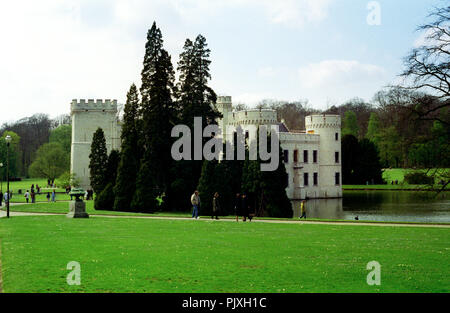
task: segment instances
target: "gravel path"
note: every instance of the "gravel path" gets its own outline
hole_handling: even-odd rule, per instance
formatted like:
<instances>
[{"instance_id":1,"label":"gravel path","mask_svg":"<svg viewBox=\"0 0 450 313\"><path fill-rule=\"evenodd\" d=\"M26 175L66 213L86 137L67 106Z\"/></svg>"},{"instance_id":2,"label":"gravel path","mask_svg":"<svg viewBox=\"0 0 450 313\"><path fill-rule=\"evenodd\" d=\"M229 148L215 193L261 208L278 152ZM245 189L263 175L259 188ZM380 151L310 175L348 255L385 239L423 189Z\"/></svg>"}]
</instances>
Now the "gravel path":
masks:
<instances>
[{"instance_id":1,"label":"gravel path","mask_svg":"<svg viewBox=\"0 0 450 313\"><path fill-rule=\"evenodd\" d=\"M266 223L289 224L300 224L331 225L354 226L369 226L392 227L405 227L450 228L450 225L440 224L419 224L387 223L383 223L375 222L377 223L363 222L345 222L335 221L337 222L327 221L281 220L254 220L250 223ZM193 220L192 218L184 217L141 216L125 216L101 215L91 214L90 217L119 218L151 219L170 220L182 220L196 222L208 221L213 222L236 222L235 219L226 219L214 220L207 218L201 218L198 220ZM10 217L19 216L48 216L65 215L62 213L42 213L20 212L10 212ZM6 212L0 209L0 218L6 217ZM238 223L243 223L241 219Z\"/></svg>"}]
</instances>

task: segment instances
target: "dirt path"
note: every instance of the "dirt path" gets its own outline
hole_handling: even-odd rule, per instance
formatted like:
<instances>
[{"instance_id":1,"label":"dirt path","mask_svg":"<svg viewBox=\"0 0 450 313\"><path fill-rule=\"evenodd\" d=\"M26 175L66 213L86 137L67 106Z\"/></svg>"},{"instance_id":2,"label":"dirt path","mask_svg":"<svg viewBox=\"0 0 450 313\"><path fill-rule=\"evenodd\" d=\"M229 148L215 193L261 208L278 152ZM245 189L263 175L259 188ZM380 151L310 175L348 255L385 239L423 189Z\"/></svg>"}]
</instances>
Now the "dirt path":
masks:
<instances>
[{"instance_id":1,"label":"dirt path","mask_svg":"<svg viewBox=\"0 0 450 313\"><path fill-rule=\"evenodd\" d=\"M405 224L401 223L359 222L344 222L338 221L334 222L330 221L316 221L284 220L257 220L252 221L251 223L265 223L288 224L297 224L301 225L306 224L324 225L361 226L401 227L414 227L437 228L450 228L450 224L447 225L443 224ZM202 218L198 220L194 220L188 217L180 217L146 216L136 216L116 215L118 216L110 215L103 215L91 214L90 217L119 218L151 219L170 220L180 220L196 222L208 221L211 222L236 222L235 219L226 219L214 220L207 218ZM66 215L63 213L43 213L21 212L10 212L10 216L45 216ZM6 216L6 212L0 209L0 218ZM238 223L243 223L241 219Z\"/></svg>"}]
</instances>

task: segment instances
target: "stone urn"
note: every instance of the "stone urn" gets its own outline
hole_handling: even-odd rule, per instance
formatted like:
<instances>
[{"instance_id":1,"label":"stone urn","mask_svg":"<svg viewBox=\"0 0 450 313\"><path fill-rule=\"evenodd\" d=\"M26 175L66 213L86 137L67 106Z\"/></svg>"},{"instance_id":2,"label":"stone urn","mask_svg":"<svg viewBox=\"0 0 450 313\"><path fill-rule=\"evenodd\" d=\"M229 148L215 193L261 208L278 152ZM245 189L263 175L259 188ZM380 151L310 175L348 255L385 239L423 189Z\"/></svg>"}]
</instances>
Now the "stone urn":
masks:
<instances>
[{"instance_id":1,"label":"stone urn","mask_svg":"<svg viewBox=\"0 0 450 313\"><path fill-rule=\"evenodd\" d=\"M84 197L85 193L84 189L78 188L72 188L69 194L74 197L75 197L75 200L69 202L69 212L66 216L66 217L71 218L88 218L89 216L86 211L86 205L82 198L80 197Z\"/></svg>"}]
</instances>

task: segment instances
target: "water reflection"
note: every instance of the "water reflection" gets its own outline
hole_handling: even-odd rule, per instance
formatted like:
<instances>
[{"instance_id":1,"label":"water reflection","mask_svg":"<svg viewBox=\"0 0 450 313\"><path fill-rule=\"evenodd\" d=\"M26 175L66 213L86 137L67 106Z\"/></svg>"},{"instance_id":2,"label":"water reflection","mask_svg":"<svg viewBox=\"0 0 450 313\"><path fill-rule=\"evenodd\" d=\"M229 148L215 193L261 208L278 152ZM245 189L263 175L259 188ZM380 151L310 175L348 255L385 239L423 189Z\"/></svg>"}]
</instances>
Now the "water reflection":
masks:
<instances>
[{"instance_id":1,"label":"water reflection","mask_svg":"<svg viewBox=\"0 0 450 313\"><path fill-rule=\"evenodd\" d=\"M342 219L353 220L357 215L360 220L381 221L429 222L450 222L450 192L445 192L438 195L434 193L401 191L345 191L343 199L312 199L307 201L307 218L335 219ZM300 217L300 201L294 201L294 217Z\"/></svg>"}]
</instances>

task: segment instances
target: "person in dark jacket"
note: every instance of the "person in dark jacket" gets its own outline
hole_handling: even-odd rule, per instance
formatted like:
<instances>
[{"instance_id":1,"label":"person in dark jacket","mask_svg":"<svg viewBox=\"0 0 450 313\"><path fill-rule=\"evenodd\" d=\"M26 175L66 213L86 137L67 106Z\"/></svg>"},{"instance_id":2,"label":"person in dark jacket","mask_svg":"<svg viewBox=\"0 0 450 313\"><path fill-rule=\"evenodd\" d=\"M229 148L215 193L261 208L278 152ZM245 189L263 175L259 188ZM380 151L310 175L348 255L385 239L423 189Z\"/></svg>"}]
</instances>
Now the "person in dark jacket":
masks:
<instances>
[{"instance_id":1,"label":"person in dark jacket","mask_svg":"<svg viewBox=\"0 0 450 313\"><path fill-rule=\"evenodd\" d=\"M214 216L216 220L220 219L218 217L218 216L220 213L220 208L219 195L216 191L213 197L213 212L212 219L214 219Z\"/></svg>"},{"instance_id":2,"label":"person in dark jacket","mask_svg":"<svg viewBox=\"0 0 450 313\"><path fill-rule=\"evenodd\" d=\"M249 216L249 208L246 194L244 192L241 197L241 213L243 217L243 218L244 223Z\"/></svg>"},{"instance_id":3,"label":"person in dark jacket","mask_svg":"<svg viewBox=\"0 0 450 313\"><path fill-rule=\"evenodd\" d=\"M237 193L235 199L234 204L234 208L236 219L237 223L239 219L239 215L241 207L241 197L239 193Z\"/></svg>"}]
</instances>

